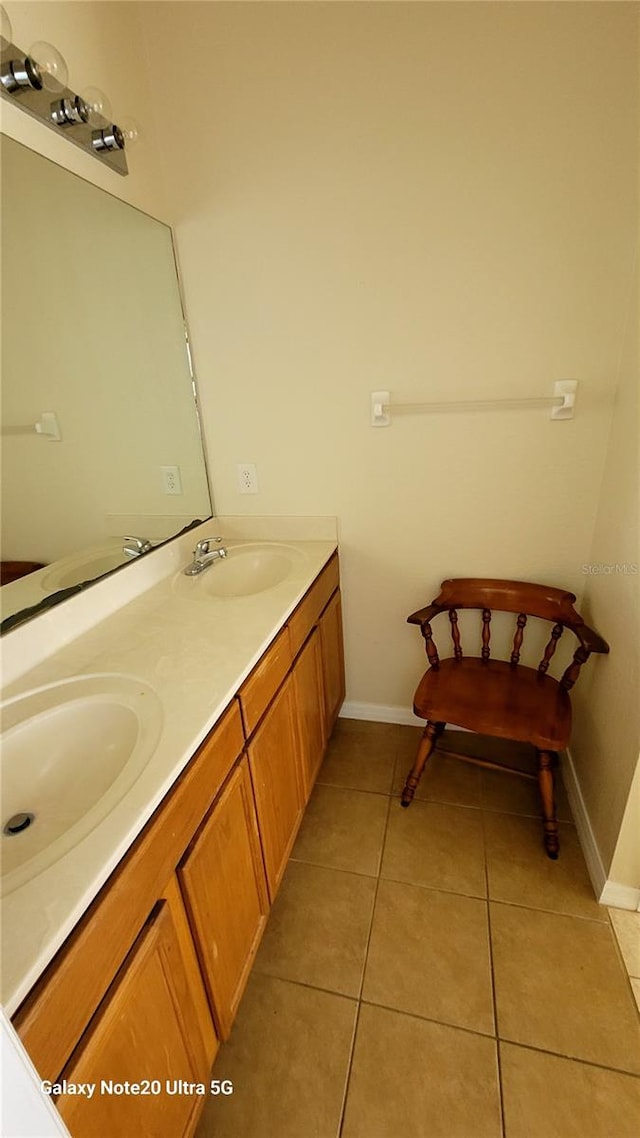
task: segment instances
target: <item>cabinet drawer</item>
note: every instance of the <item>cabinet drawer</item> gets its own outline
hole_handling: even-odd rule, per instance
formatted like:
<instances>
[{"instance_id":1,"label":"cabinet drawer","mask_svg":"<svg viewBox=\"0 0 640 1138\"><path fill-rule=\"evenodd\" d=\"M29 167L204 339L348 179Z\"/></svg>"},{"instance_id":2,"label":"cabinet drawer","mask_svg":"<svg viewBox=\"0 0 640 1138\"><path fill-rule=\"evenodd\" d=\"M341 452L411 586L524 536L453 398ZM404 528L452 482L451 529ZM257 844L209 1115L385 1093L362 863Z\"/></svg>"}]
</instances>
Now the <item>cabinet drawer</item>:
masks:
<instances>
[{"instance_id":1,"label":"cabinet drawer","mask_svg":"<svg viewBox=\"0 0 640 1138\"><path fill-rule=\"evenodd\" d=\"M292 660L288 628L284 628L240 689L239 695L246 737L250 736L285 678L291 666Z\"/></svg>"},{"instance_id":2,"label":"cabinet drawer","mask_svg":"<svg viewBox=\"0 0 640 1138\"><path fill-rule=\"evenodd\" d=\"M317 580L300 603L290 619L288 624L292 656L295 657L333 594L339 586L339 563L337 554L335 554L322 572Z\"/></svg>"}]
</instances>

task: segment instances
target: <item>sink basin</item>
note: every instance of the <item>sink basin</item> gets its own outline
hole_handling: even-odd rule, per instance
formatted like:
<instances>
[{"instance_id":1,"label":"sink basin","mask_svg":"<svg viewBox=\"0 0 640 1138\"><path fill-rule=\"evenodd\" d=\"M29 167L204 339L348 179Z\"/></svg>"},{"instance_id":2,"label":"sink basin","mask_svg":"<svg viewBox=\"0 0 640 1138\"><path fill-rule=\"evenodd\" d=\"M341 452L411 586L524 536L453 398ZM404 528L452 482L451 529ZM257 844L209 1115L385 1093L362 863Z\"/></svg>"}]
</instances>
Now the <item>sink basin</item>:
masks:
<instances>
[{"instance_id":1,"label":"sink basin","mask_svg":"<svg viewBox=\"0 0 640 1138\"><path fill-rule=\"evenodd\" d=\"M42 574L41 587L45 593L60 590L94 579L127 562L127 558L123 551L123 539L112 539L83 551L61 559L53 564L49 572Z\"/></svg>"},{"instance_id":2,"label":"sink basin","mask_svg":"<svg viewBox=\"0 0 640 1138\"><path fill-rule=\"evenodd\" d=\"M2 869L0 895L5 895L43 871L74 847L110 813L135 782L156 749L162 726L162 705L152 688L133 677L111 674L97 674L69 679L11 699L2 705L1 828Z\"/></svg>"},{"instance_id":3,"label":"sink basin","mask_svg":"<svg viewBox=\"0 0 640 1138\"><path fill-rule=\"evenodd\" d=\"M246 543L236 546L227 546L227 558L215 562L193 579L180 574L185 584L181 586L180 592L187 592L185 585L190 587L193 595L198 588L211 596L222 598L235 598L258 594L276 586L288 578L304 562L304 554L294 547L279 543Z\"/></svg>"}]
</instances>

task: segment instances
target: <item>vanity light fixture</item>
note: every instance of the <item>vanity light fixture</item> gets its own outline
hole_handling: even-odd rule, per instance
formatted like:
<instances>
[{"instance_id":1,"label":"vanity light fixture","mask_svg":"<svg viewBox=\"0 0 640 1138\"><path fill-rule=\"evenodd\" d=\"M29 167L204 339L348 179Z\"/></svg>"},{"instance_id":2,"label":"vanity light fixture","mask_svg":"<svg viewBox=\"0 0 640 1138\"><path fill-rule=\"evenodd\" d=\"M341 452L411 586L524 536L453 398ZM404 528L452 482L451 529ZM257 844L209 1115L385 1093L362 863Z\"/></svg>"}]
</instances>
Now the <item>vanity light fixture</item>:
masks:
<instances>
[{"instance_id":1,"label":"vanity light fixture","mask_svg":"<svg viewBox=\"0 0 640 1138\"><path fill-rule=\"evenodd\" d=\"M27 53L13 43L11 23L4 9L0 4L0 95L51 129L62 131L68 140L109 165L111 169L123 175L128 174L125 146L136 141L140 131L135 123L133 128L121 127L113 122L111 108L107 96L97 88L89 88L81 95L67 88L68 72L66 63L59 51L51 44L41 41L34 43Z\"/></svg>"}]
</instances>

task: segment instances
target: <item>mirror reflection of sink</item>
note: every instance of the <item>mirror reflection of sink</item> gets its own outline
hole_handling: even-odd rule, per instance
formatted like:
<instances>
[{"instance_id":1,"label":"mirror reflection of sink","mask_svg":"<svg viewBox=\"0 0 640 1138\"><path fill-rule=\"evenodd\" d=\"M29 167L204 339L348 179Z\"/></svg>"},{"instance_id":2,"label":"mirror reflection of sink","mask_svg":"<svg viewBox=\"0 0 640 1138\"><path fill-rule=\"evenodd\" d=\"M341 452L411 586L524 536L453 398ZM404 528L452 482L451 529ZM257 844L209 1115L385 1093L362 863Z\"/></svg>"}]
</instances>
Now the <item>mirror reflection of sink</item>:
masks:
<instances>
[{"instance_id":1,"label":"mirror reflection of sink","mask_svg":"<svg viewBox=\"0 0 640 1138\"><path fill-rule=\"evenodd\" d=\"M2 865L1 896L13 890L47 868L77 844L120 802L147 764L157 745L163 721L162 705L152 687L132 677L113 674L79 676L8 700L2 705L1 830Z\"/></svg>"},{"instance_id":2,"label":"mirror reflection of sink","mask_svg":"<svg viewBox=\"0 0 640 1138\"><path fill-rule=\"evenodd\" d=\"M123 539L114 539L98 544L76 554L71 555L53 563L49 572L43 574L40 582L42 590L47 593L64 589L95 578L123 564L127 563L128 559L123 551Z\"/></svg>"},{"instance_id":3,"label":"mirror reflection of sink","mask_svg":"<svg viewBox=\"0 0 640 1138\"><path fill-rule=\"evenodd\" d=\"M296 548L283 543L261 543L227 545L227 558L215 562L195 577L190 578L182 575L184 581L191 589L192 596L199 590L204 591L207 595L222 598L234 598L248 596L263 592L285 581L304 561L304 554ZM182 593L187 593L185 585L179 586Z\"/></svg>"}]
</instances>

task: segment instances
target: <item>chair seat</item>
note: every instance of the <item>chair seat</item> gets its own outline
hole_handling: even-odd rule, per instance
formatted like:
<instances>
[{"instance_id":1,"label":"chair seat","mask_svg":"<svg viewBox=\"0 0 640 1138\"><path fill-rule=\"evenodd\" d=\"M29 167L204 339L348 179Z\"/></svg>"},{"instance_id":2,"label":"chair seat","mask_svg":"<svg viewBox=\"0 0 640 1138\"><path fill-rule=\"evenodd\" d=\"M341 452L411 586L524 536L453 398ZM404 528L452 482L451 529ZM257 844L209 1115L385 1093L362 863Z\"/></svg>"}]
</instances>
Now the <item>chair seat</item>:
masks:
<instances>
[{"instance_id":1,"label":"chair seat","mask_svg":"<svg viewBox=\"0 0 640 1138\"><path fill-rule=\"evenodd\" d=\"M571 706L568 694L553 678L521 665L513 666L505 661L466 657L441 660L439 669L430 668L422 677L414 698L414 711L420 717L436 723L452 723L476 732L530 743L539 749L556 751L564 748L569 741L571 726Z\"/></svg>"}]
</instances>

